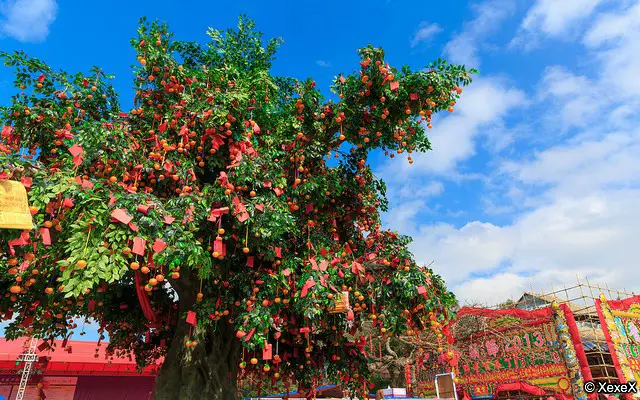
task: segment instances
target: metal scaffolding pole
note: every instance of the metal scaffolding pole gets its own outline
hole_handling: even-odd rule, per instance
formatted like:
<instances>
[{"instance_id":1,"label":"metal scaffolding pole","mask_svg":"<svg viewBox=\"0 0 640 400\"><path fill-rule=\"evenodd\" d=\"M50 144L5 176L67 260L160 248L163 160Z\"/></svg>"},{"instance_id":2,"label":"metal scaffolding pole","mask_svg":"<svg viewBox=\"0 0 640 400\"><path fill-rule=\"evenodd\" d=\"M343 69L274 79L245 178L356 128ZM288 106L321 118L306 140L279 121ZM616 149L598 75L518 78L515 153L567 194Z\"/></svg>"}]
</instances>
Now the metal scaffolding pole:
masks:
<instances>
[{"instance_id":1,"label":"metal scaffolding pole","mask_svg":"<svg viewBox=\"0 0 640 400\"><path fill-rule=\"evenodd\" d=\"M37 350L38 343L38 339L34 338L31 338L28 347L24 347L26 351L19 356L18 361L26 363L22 372L19 388L17 393L16 400L23 400L24 396L32 369L33 363L37 361L38 357Z\"/></svg>"}]
</instances>

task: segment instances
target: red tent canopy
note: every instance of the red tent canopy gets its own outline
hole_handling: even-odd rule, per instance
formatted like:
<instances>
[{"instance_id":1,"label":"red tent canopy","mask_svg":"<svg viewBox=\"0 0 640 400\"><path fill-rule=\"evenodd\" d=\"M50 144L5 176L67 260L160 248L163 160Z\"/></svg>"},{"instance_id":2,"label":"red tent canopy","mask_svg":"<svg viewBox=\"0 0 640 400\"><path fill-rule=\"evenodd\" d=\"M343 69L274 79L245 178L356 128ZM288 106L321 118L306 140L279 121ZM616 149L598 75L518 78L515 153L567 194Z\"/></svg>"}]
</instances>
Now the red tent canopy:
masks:
<instances>
[{"instance_id":1,"label":"red tent canopy","mask_svg":"<svg viewBox=\"0 0 640 400\"><path fill-rule=\"evenodd\" d=\"M145 368L140 375L136 370L135 360L124 357L107 357L105 351L108 343L103 343L98 347L95 342L77 341L68 341L66 348L62 349L62 340L55 342L56 348L36 352L41 357L47 357L46 373L57 375L88 375L111 376L155 376L161 363ZM28 339L19 339L12 342L0 337L0 372L11 373L17 369L15 362L23 351Z\"/></svg>"}]
</instances>

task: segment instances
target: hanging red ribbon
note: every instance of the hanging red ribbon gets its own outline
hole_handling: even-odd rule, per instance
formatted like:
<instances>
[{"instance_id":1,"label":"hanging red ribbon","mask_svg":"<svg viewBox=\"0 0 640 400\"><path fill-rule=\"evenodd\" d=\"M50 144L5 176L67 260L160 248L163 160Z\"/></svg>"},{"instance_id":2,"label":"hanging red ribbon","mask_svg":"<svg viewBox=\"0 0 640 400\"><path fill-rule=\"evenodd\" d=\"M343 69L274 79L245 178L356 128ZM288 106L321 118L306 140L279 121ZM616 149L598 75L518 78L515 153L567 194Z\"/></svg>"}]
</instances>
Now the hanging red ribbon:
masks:
<instances>
[{"instance_id":1,"label":"hanging red ribbon","mask_svg":"<svg viewBox=\"0 0 640 400\"><path fill-rule=\"evenodd\" d=\"M157 316L153 311L151 307L150 300L145 291L142 279L142 275L140 271L136 271L135 278L136 288L136 292L145 317L152 323L157 323Z\"/></svg>"}]
</instances>

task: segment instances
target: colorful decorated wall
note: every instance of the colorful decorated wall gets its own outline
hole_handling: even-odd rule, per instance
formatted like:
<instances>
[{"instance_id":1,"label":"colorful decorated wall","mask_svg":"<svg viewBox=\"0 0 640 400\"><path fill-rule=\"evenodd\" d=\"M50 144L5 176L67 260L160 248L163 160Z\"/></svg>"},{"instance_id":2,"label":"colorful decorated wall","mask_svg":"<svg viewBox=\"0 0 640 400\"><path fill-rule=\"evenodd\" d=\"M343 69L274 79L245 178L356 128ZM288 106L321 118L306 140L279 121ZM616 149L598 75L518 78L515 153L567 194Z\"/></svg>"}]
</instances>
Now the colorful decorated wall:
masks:
<instances>
[{"instance_id":1,"label":"colorful decorated wall","mask_svg":"<svg viewBox=\"0 0 640 400\"><path fill-rule=\"evenodd\" d=\"M600 320L609 348L613 349L612 356L618 377L621 382L640 381L640 295L621 300L609 300L602 294L600 299L596 300L596 307Z\"/></svg>"},{"instance_id":2,"label":"colorful decorated wall","mask_svg":"<svg viewBox=\"0 0 640 400\"><path fill-rule=\"evenodd\" d=\"M409 367L410 373L410 379L412 383L413 394L422 397L436 397L435 379L437 374L449 372L451 368L450 364L443 354L435 352L420 351L414 364Z\"/></svg>"},{"instance_id":3,"label":"colorful decorated wall","mask_svg":"<svg viewBox=\"0 0 640 400\"><path fill-rule=\"evenodd\" d=\"M455 373L458 391L472 398L480 399L518 390L536 396L554 395L560 398L572 397L578 399L587 399L583 389L583 376L591 377L572 312L565 306L555 305L532 311L513 309L498 310L464 307L458 313L458 317L452 328L456 340L453 346L456 352L456 362L450 367L438 359L427 368L418 368L414 384L421 394L428 396L435 393L434 383L435 375L451 369ZM459 333L470 329L455 324L468 324L473 317L477 321L481 319L483 328L465 336Z\"/></svg>"}]
</instances>

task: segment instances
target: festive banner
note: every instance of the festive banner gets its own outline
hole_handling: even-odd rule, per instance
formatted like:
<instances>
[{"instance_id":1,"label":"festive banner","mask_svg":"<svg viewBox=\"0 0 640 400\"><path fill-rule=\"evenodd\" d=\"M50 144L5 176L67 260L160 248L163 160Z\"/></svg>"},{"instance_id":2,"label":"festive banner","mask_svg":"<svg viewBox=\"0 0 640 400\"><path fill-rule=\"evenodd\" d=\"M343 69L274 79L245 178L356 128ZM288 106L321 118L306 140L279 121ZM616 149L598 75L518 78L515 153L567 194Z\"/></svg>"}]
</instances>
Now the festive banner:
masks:
<instances>
[{"instance_id":1,"label":"festive banner","mask_svg":"<svg viewBox=\"0 0 640 400\"><path fill-rule=\"evenodd\" d=\"M511 387L515 384L525 384L539 392L544 390L548 395L569 396L581 400L586 400L583 385L582 370L587 367L583 349L575 347L575 343L580 343L580 338L573 338L575 323L573 316L566 307L555 305L531 311L516 309L507 309L495 310L475 308L462 308L458 314L458 323L466 324L464 318L483 319L487 329L480 329L463 339L457 338L453 346L460 357L455 370L456 382L464 392L475 398L493 396L499 388ZM428 375L434 371L424 371L420 376L420 387L427 393L431 389Z\"/></svg>"},{"instance_id":2,"label":"festive banner","mask_svg":"<svg viewBox=\"0 0 640 400\"><path fill-rule=\"evenodd\" d=\"M635 296L622 300L608 300L603 294L596 301L596 307L600 320L609 348L613 350L611 355L615 365L617 374L621 383L633 381L640 382L640 296Z\"/></svg>"}]
</instances>

